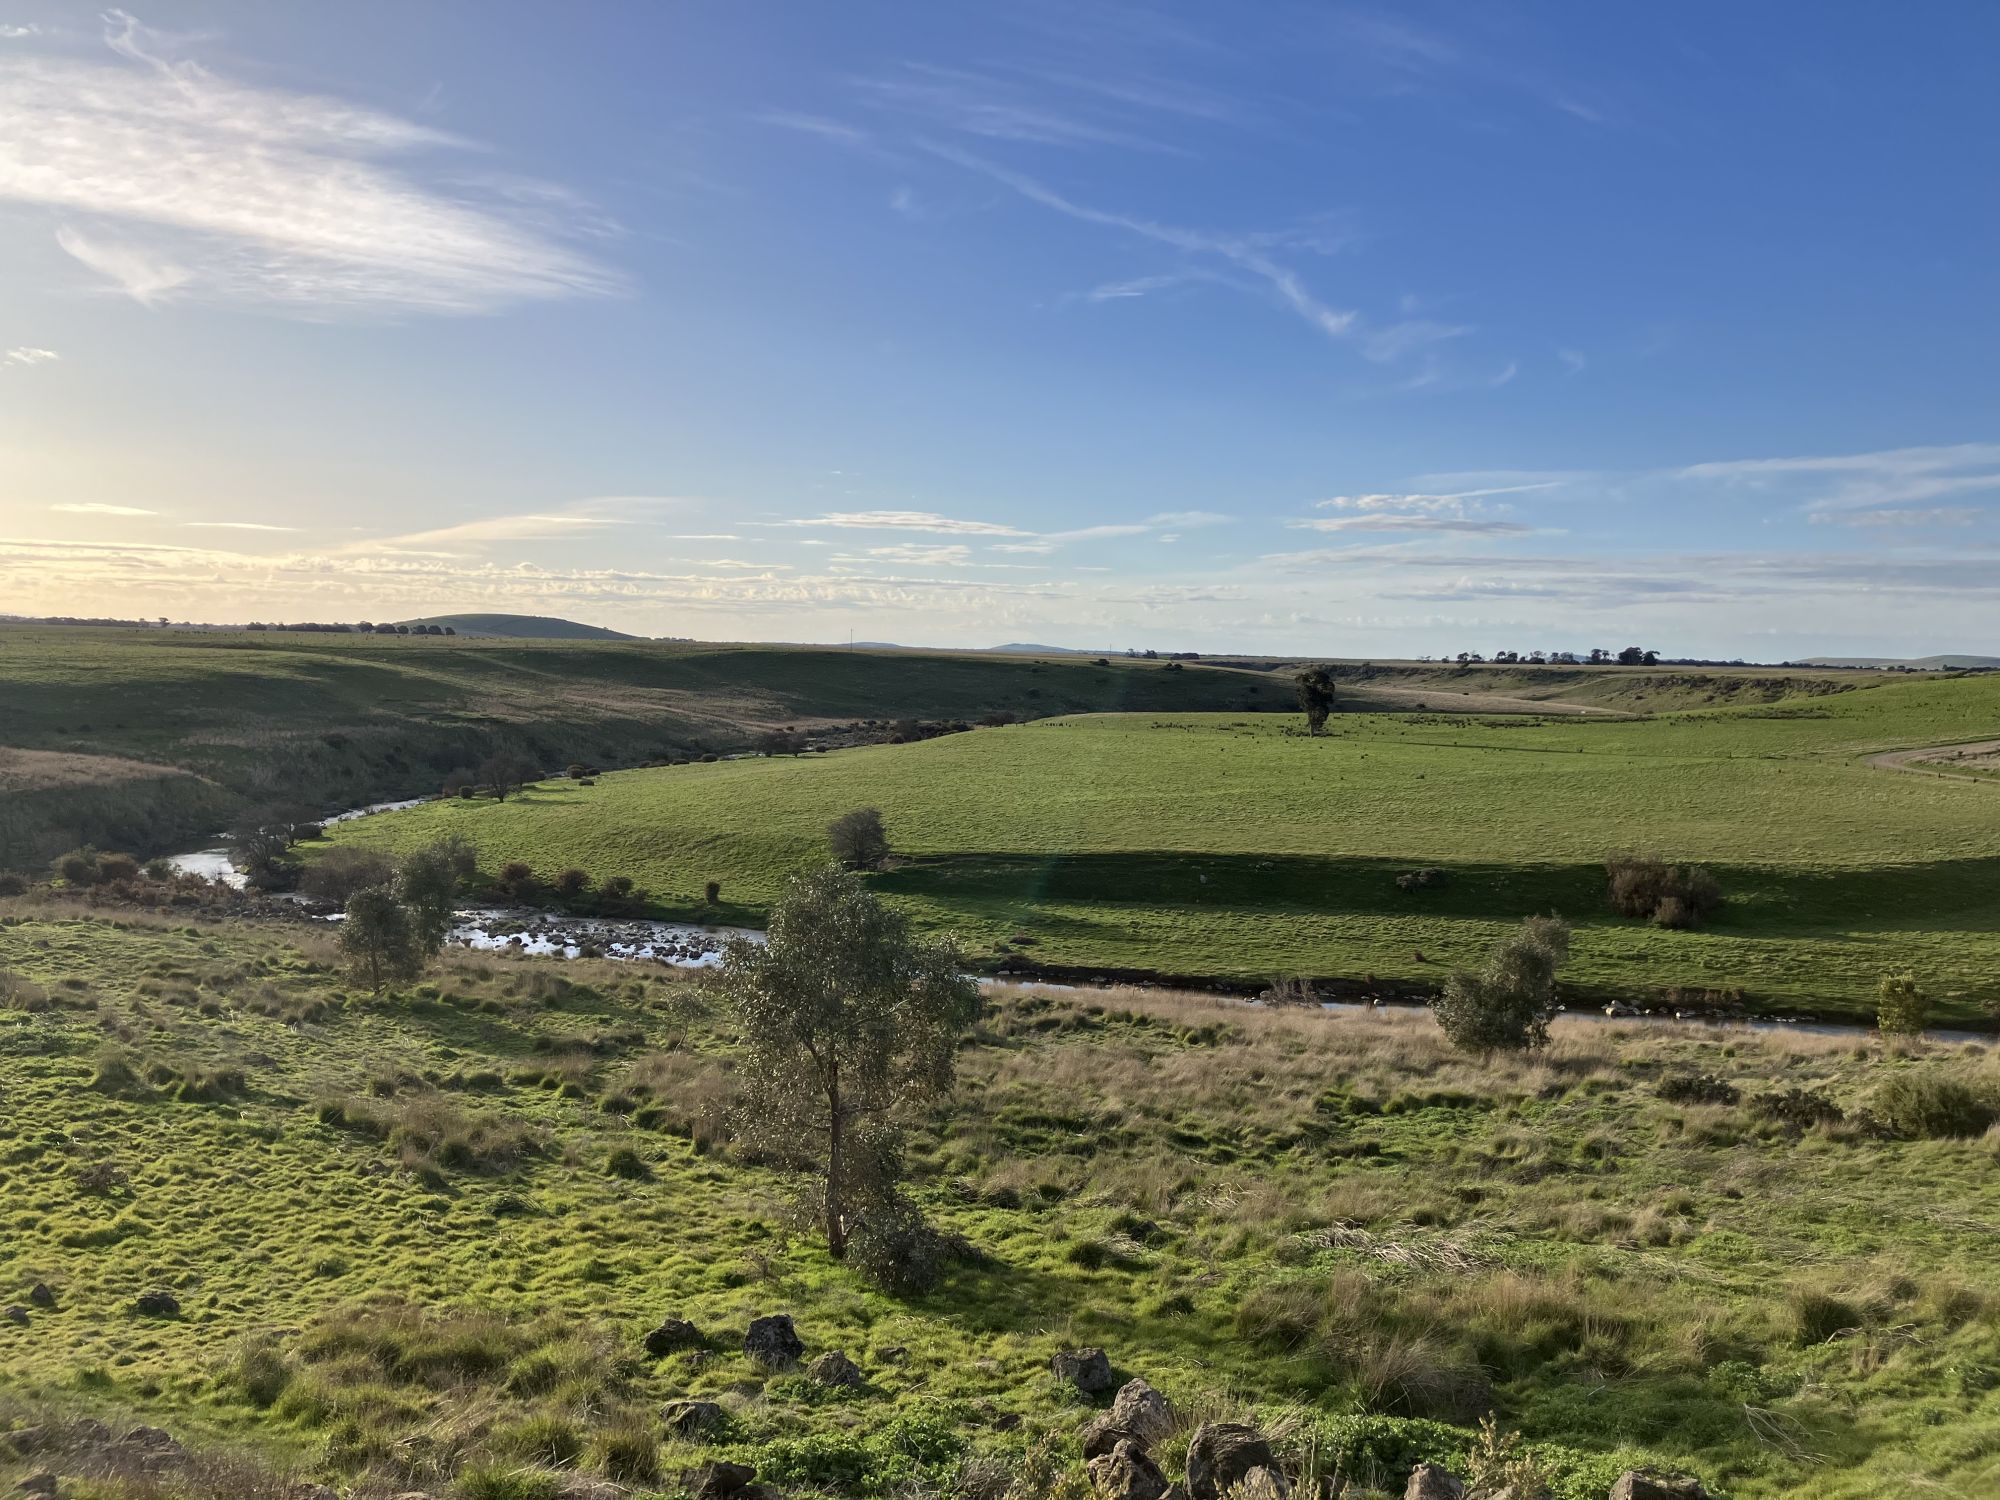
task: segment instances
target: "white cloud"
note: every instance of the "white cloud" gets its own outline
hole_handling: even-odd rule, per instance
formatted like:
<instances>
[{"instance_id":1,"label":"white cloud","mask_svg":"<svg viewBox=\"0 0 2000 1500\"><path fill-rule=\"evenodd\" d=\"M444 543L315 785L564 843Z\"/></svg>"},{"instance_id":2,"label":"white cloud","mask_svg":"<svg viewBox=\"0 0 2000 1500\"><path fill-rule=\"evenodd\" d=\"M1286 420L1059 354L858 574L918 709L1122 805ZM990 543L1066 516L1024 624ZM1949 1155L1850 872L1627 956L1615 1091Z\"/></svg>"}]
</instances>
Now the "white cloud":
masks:
<instances>
[{"instance_id":1,"label":"white cloud","mask_svg":"<svg viewBox=\"0 0 2000 1500\"><path fill-rule=\"evenodd\" d=\"M49 507L52 511L70 514L137 517L158 515L158 512L149 509L105 503L90 502L58 504Z\"/></svg>"},{"instance_id":2,"label":"white cloud","mask_svg":"<svg viewBox=\"0 0 2000 1500\"><path fill-rule=\"evenodd\" d=\"M929 544L907 543L867 549L867 556L894 561L933 566L963 566L971 560L971 548L964 544Z\"/></svg>"},{"instance_id":3,"label":"white cloud","mask_svg":"<svg viewBox=\"0 0 2000 1500\"><path fill-rule=\"evenodd\" d=\"M60 356L57 352L43 348L27 346L17 346L0 355L0 365L27 367L60 360Z\"/></svg>"},{"instance_id":4,"label":"white cloud","mask_svg":"<svg viewBox=\"0 0 2000 1500\"><path fill-rule=\"evenodd\" d=\"M1525 534L1534 529L1522 523L1460 516L1387 513L1296 520L1286 523L1296 528L1327 532L1446 532L1493 535Z\"/></svg>"},{"instance_id":5,"label":"white cloud","mask_svg":"<svg viewBox=\"0 0 2000 1500\"><path fill-rule=\"evenodd\" d=\"M1573 375L1582 372L1587 366L1587 357L1580 351L1569 348L1561 348L1556 351L1556 356L1563 364L1568 372Z\"/></svg>"},{"instance_id":6,"label":"white cloud","mask_svg":"<svg viewBox=\"0 0 2000 1500\"><path fill-rule=\"evenodd\" d=\"M477 545L492 542L549 539L585 535L592 529L618 523L604 518L572 514L527 514L523 515L490 517L450 526L356 544L349 550L362 551L383 548L402 550L419 549L463 543Z\"/></svg>"},{"instance_id":7,"label":"white cloud","mask_svg":"<svg viewBox=\"0 0 2000 1500\"><path fill-rule=\"evenodd\" d=\"M189 522L184 524L191 529L213 529L284 533L295 532L299 528L273 524L221 521L219 522Z\"/></svg>"},{"instance_id":8,"label":"white cloud","mask_svg":"<svg viewBox=\"0 0 2000 1500\"><path fill-rule=\"evenodd\" d=\"M1032 535L1018 528L989 522L955 519L932 512L885 510L829 513L816 517L794 519L779 524L796 527L822 527L919 531L943 534L961 534L1018 537Z\"/></svg>"},{"instance_id":9,"label":"white cloud","mask_svg":"<svg viewBox=\"0 0 2000 1500\"><path fill-rule=\"evenodd\" d=\"M603 223L564 203L560 189L525 196L519 183L478 200L462 186L447 191L384 165L380 158L461 146L439 131L331 98L234 83L171 53L177 45L114 10L106 41L124 61L99 64L33 53L0 58L0 199L43 206L62 216L57 240L70 255L140 302L199 296L325 310L346 307L470 313L521 300L608 293L619 285L614 275L561 242L565 232L601 233Z\"/></svg>"},{"instance_id":10,"label":"white cloud","mask_svg":"<svg viewBox=\"0 0 2000 1500\"><path fill-rule=\"evenodd\" d=\"M1157 513L1147 518L1147 525L1190 528L1218 525L1232 522L1235 518L1225 514L1199 510L1187 510Z\"/></svg>"},{"instance_id":11,"label":"white cloud","mask_svg":"<svg viewBox=\"0 0 2000 1500\"><path fill-rule=\"evenodd\" d=\"M1917 509L1897 509L1891 508L1850 511L1822 511L1811 514L1809 518L1815 524L1834 524L1851 527L1920 527L1946 525L1961 526L1972 524L1986 514L1979 509L1966 507L1938 507Z\"/></svg>"}]
</instances>

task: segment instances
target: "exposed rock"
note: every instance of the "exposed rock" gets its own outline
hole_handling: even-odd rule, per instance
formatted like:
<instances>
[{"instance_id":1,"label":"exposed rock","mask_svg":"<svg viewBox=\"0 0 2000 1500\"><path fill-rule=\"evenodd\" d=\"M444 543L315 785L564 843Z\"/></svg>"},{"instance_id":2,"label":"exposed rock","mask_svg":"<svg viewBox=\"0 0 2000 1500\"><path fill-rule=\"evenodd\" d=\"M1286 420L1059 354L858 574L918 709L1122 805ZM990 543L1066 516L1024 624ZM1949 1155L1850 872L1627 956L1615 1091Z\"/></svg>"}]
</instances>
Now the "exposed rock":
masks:
<instances>
[{"instance_id":1,"label":"exposed rock","mask_svg":"<svg viewBox=\"0 0 2000 1500\"><path fill-rule=\"evenodd\" d=\"M669 1430L679 1436L693 1438L703 1437L719 1429L725 1420L725 1411L721 1405L712 1401L688 1399L678 1399L665 1403L661 1411L662 1421Z\"/></svg>"},{"instance_id":2,"label":"exposed rock","mask_svg":"<svg viewBox=\"0 0 2000 1500\"><path fill-rule=\"evenodd\" d=\"M124 1434L118 1445L121 1451L136 1458L143 1468L159 1469L187 1463L189 1456L186 1448L166 1431L156 1427L142 1426L133 1428Z\"/></svg>"},{"instance_id":3,"label":"exposed rock","mask_svg":"<svg viewBox=\"0 0 2000 1500\"><path fill-rule=\"evenodd\" d=\"M823 1386L853 1388L865 1384L865 1377L860 1368L841 1351L835 1350L823 1354L814 1360L808 1368L808 1377L815 1383Z\"/></svg>"},{"instance_id":4,"label":"exposed rock","mask_svg":"<svg viewBox=\"0 0 2000 1500\"><path fill-rule=\"evenodd\" d=\"M615 1483L585 1475L572 1475L564 1481L560 1493L562 1500L627 1500L630 1492L624 1487Z\"/></svg>"},{"instance_id":5,"label":"exposed rock","mask_svg":"<svg viewBox=\"0 0 2000 1500\"><path fill-rule=\"evenodd\" d=\"M1463 1485L1445 1469L1434 1464L1422 1463L1411 1472L1404 1494L1404 1500L1461 1500L1465 1493Z\"/></svg>"},{"instance_id":6,"label":"exposed rock","mask_svg":"<svg viewBox=\"0 0 2000 1500\"><path fill-rule=\"evenodd\" d=\"M1118 1390L1109 1412L1112 1422L1132 1433L1148 1446L1159 1443L1172 1433L1175 1423L1174 1410L1168 1398L1142 1378L1134 1378Z\"/></svg>"},{"instance_id":7,"label":"exposed rock","mask_svg":"<svg viewBox=\"0 0 2000 1500\"><path fill-rule=\"evenodd\" d=\"M1244 1480L1252 1468L1278 1469L1277 1461L1267 1441L1252 1427L1238 1423L1210 1422L1199 1427L1190 1442L1186 1466L1186 1484L1192 1500L1219 1500Z\"/></svg>"},{"instance_id":8,"label":"exposed rock","mask_svg":"<svg viewBox=\"0 0 2000 1500\"><path fill-rule=\"evenodd\" d=\"M1080 1433L1082 1450L1086 1460L1109 1455L1120 1441L1132 1441L1142 1448L1151 1447L1142 1436L1118 1424L1111 1413L1103 1413L1092 1419Z\"/></svg>"},{"instance_id":9,"label":"exposed rock","mask_svg":"<svg viewBox=\"0 0 2000 1500\"><path fill-rule=\"evenodd\" d=\"M56 1297L52 1289L45 1283L37 1282L29 1291L29 1303L44 1309L53 1309L56 1305Z\"/></svg>"},{"instance_id":10,"label":"exposed rock","mask_svg":"<svg viewBox=\"0 0 2000 1500\"><path fill-rule=\"evenodd\" d=\"M1060 1351L1051 1358L1050 1367L1058 1381L1070 1384L1085 1395L1097 1395L1112 1389L1116 1381L1103 1348L1087 1347L1078 1349Z\"/></svg>"},{"instance_id":11,"label":"exposed rock","mask_svg":"<svg viewBox=\"0 0 2000 1500\"><path fill-rule=\"evenodd\" d=\"M1257 1467L1247 1473L1234 1492L1235 1500L1289 1500L1290 1486L1283 1474L1275 1468Z\"/></svg>"},{"instance_id":12,"label":"exposed rock","mask_svg":"<svg viewBox=\"0 0 2000 1500\"><path fill-rule=\"evenodd\" d=\"M314 1482L303 1482L293 1485L286 1493L286 1500L340 1500L338 1492L329 1486Z\"/></svg>"},{"instance_id":13,"label":"exposed rock","mask_svg":"<svg viewBox=\"0 0 2000 1500\"><path fill-rule=\"evenodd\" d=\"M644 1347L647 1354L656 1358L682 1350L699 1346L702 1342L702 1335L694 1323L682 1319L668 1318L644 1336Z\"/></svg>"},{"instance_id":14,"label":"exposed rock","mask_svg":"<svg viewBox=\"0 0 2000 1500\"><path fill-rule=\"evenodd\" d=\"M744 1340L744 1353L753 1361L767 1368L780 1369L795 1365L803 1356L805 1346L795 1330L793 1319L788 1315L779 1314L756 1318L750 1325Z\"/></svg>"},{"instance_id":15,"label":"exposed rock","mask_svg":"<svg viewBox=\"0 0 2000 1500\"><path fill-rule=\"evenodd\" d=\"M883 1363L900 1363L907 1359L909 1351L906 1346L888 1346L880 1351L878 1357Z\"/></svg>"},{"instance_id":16,"label":"exposed rock","mask_svg":"<svg viewBox=\"0 0 2000 1500\"><path fill-rule=\"evenodd\" d=\"M18 1456L28 1456L44 1446L47 1440L47 1429L40 1426L16 1428L12 1432L0 1433L0 1452L8 1452Z\"/></svg>"},{"instance_id":17,"label":"exposed rock","mask_svg":"<svg viewBox=\"0 0 2000 1500\"><path fill-rule=\"evenodd\" d=\"M172 1293L161 1289L154 1289L141 1294L133 1304L134 1311L140 1315L169 1318L178 1316L181 1310L178 1300Z\"/></svg>"},{"instance_id":18,"label":"exposed rock","mask_svg":"<svg viewBox=\"0 0 2000 1500\"><path fill-rule=\"evenodd\" d=\"M693 1471L688 1487L692 1500L728 1500L744 1491L757 1476L753 1466L721 1460Z\"/></svg>"},{"instance_id":19,"label":"exposed rock","mask_svg":"<svg viewBox=\"0 0 2000 1500\"><path fill-rule=\"evenodd\" d=\"M4 1318L8 1322L23 1327L29 1326L30 1316L26 1308L18 1305L12 1305L5 1308L4 1312L0 1312L0 1318Z\"/></svg>"},{"instance_id":20,"label":"exposed rock","mask_svg":"<svg viewBox=\"0 0 2000 1500\"><path fill-rule=\"evenodd\" d=\"M55 1474L48 1472L41 1472L23 1479L17 1487L17 1494L26 1497L41 1497L41 1500L54 1500L58 1493L58 1480Z\"/></svg>"},{"instance_id":21,"label":"exposed rock","mask_svg":"<svg viewBox=\"0 0 2000 1500\"><path fill-rule=\"evenodd\" d=\"M1688 1475L1661 1475L1633 1470L1625 1472L1614 1484L1608 1500L1710 1500L1709 1494L1698 1480Z\"/></svg>"},{"instance_id":22,"label":"exposed rock","mask_svg":"<svg viewBox=\"0 0 2000 1500\"><path fill-rule=\"evenodd\" d=\"M1091 1459L1086 1467L1092 1483L1103 1500L1162 1500L1168 1488L1164 1475L1142 1446L1128 1437L1118 1441L1109 1452Z\"/></svg>"}]
</instances>

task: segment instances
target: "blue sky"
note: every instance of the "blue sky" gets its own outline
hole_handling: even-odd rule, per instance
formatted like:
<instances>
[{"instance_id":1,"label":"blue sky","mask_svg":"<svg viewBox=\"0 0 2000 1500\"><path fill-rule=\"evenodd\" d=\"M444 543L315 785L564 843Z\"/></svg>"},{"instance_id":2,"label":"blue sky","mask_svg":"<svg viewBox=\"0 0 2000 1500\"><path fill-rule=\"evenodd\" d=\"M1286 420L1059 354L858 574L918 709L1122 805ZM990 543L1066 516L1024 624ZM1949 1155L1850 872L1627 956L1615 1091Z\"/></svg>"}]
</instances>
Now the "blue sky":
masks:
<instances>
[{"instance_id":1,"label":"blue sky","mask_svg":"<svg viewBox=\"0 0 2000 1500\"><path fill-rule=\"evenodd\" d=\"M2000 649L2000 428L1994 338L2000 9L1969 5L1186 5L175 3L130 12L0 3L0 611L328 619L508 608L698 638L1119 645L1380 655L1648 644L1676 654L1756 656Z\"/></svg>"}]
</instances>

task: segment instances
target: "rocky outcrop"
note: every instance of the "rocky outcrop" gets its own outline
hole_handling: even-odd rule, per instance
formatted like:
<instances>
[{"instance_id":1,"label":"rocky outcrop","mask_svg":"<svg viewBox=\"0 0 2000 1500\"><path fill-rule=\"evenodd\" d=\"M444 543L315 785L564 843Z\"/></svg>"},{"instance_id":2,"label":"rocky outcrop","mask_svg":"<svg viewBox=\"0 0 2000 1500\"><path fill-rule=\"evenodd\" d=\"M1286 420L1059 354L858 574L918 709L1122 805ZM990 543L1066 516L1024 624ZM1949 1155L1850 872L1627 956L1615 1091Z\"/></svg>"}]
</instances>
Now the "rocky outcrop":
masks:
<instances>
[{"instance_id":1,"label":"rocky outcrop","mask_svg":"<svg viewBox=\"0 0 2000 1500\"><path fill-rule=\"evenodd\" d=\"M1092 1484L1103 1500L1160 1500L1167 1494L1168 1486L1165 1476L1140 1443L1123 1437L1108 1452L1089 1460L1087 1468Z\"/></svg>"},{"instance_id":2,"label":"rocky outcrop","mask_svg":"<svg viewBox=\"0 0 2000 1500\"><path fill-rule=\"evenodd\" d=\"M1051 1358L1050 1369L1058 1381L1072 1386L1084 1395L1097 1395L1112 1390L1116 1382L1107 1355L1102 1348L1087 1347L1060 1351Z\"/></svg>"},{"instance_id":3,"label":"rocky outcrop","mask_svg":"<svg viewBox=\"0 0 2000 1500\"><path fill-rule=\"evenodd\" d=\"M804 1354L805 1346L796 1331L793 1320L789 1315L779 1314L757 1318L750 1324L744 1340L744 1353L754 1362L768 1369L786 1369L797 1364Z\"/></svg>"},{"instance_id":4,"label":"rocky outcrop","mask_svg":"<svg viewBox=\"0 0 2000 1500\"><path fill-rule=\"evenodd\" d=\"M1411 1473L1404 1492L1404 1500L1463 1500L1465 1493L1463 1484L1441 1466L1425 1463L1417 1466Z\"/></svg>"},{"instance_id":5,"label":"rocky outcrop","mask_svg":"<svg viewBox=\"0 0 2000 1500\"><path fill-rule=\"evenodd\" d=\"M647 1333L644 1340L645 1353L653 1357L658 1358L683 1350L700 1346L703 1340L700 1330L690 1321L670 1317L663 1320L658 1326Z\"/></svg>"},{"instance_id":6,"label":"rocky outcrop","mask_svg":"<svg viewBox=\"0 0 2000 1500\"><path fill-rule=\"evenodd\" d=\"M1712 1500L1699 1480L1687 1475L1659 1475L1637 1470L1625 1471L1614 1484L1609 1494L1609 1500Z\"/></svg>"},{"instance_id":7,"label":"rocky outcrop","mask_svg":"<svg viewBox=\"0 0 2000 1500\"><path fill-rule=\"evenodd\" d=\"M718 1431L724 1424L726 1416L723 1406L713 1401L689 1399L677 1399L665 1403L661 1410L661 1420L668 1430L678 1437L697 1439L705 1438Z\"/></svg>"},{"instance_id":8,"label":"rocky outcrop","mask_svg":"<svg viewBox=\"0 0 2000 1500\"><path fill-rule=\"evenodd\" d=\"M829 1387L844 1388L859 1387L865 1383L865 1378L860 1368L840 1350L834 1350L823 1354L813 1361L807 1370L808 1378L816 1384Z\"/></svg>"},{"instance_id":9,"label":"rocky outcrop","mask_svg":"<svg viewBox=\"0 0 2000 1500\"><path fill-rule=\"evenodd\" d=\"M1113 1424L1131 1433L1149 1447L1166 1439L1173 1431L1175 1424L1174 1408L1168 1398L1142 1378L1135 1378L1119 1388L1107 1416Z\"/></svg>"},{"instance_id":10,"label":"rocky outcrop","mask_svg":"<svg viewBox=\"0 0 2000 1500\"><path fill-rule=\"evenodd\" d=\"M1213 1422L1201 1425L1190 1442L1186 1467L1186 1486L1192 1500L1219 1500L1243 1482L1253 1469L1267 1469L1278 1473L1278 1462L1267 1440L1253 1427L1239 1423Z\"/></svg>"}]
</instances>

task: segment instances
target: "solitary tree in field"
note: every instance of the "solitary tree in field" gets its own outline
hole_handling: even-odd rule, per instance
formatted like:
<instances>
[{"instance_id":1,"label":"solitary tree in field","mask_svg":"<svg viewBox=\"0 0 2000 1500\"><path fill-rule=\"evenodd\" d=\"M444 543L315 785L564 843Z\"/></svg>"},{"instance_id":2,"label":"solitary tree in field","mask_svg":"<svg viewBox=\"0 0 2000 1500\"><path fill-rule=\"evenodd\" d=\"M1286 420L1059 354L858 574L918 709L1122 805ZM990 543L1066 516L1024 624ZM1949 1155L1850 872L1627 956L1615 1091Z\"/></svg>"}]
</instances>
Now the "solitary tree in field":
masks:
<instances>
[{"instance_id":1,"label":"solitary tree in field","mask_svg":"<svg viewBox=\"0 0 2000 1500\"><path fill-rule=\"evenodd\" d=\"M1929 1021L1930 1005L1915 976L1909 973L1883 974L1878 991L1878 1027L1883 1035L1919 1035Z\"/></svg>"},{"instance_id":2,"label":"solitary tree in field","mask_svg":"<svg viewBox=\"0 0 2000 1500\"><path fill-rule=\"evenodd\" d=\"M377 885L362 889L349 898L337 942L356 974L378 995L390 980L412 978L422 970L425 955L408 913L390 885Z\"/></svg>"},{"instance_id":3,"label":"solitary tree in field","mask_svg":"<svg viewBox=\"0 0 2000 1500\"><path fill-rule=\"evenodd\" d=\"M767 943L732 939L711 986L738 1020L744 1043L742 1126L754 1144L813 1176L805 1206L824 1231L830 1256L844 1260L856 1238L908 1225L913 1211L896 1186L901 1175L900 1128L915 1111L948 1095L954 1084L955 1044L977 1015L978 993L953 945L914 940L902 915L887 908L853 875L829 868L794 877L770 915Z\"/></svg>"},{"instance_id":4,"label":"solitary tree in field","mask_svg":"<svg viewBox=\"0 0 2000 1500\"><path fill-rule=\"evenodd\" d=\"M421 848L406 856L398 868L391 893L402 906L417 950L426 958L438 953L452 924L461 876L469 872L473 856L471 846L448 840Z\"/></svg>"},{"instance_id":5,"label":"solitary tree in field","mask_svg":"<svg viewBox=\"0 0 2000 1500\"><path fill-rule=\"evenodd\" d=\"M843 815L832 822L828 829L829 844L833 857L848 870L873 870L882 868L891 851L882 815L877 808L862 808Z\"/></svg>"},{"instance_id":6,"label":"solitary tree in field","mask_svg":"<svg viewBox=\"0 0 2000 1500\"><path fill-rule=\"evenodd\" d=\"M492 787L498 799L504 801L507 795L526 783L539 779L539 767L516 752L499 752L484 761L477 771L481 782Z\"/></svg>"},{"instance_id":7,"label":"solitary tree in field","mask_svg":"<svg viewBox=\"0 0 2000 1500\"><path fill-rule=\"evenodd\" d=\"M1495 946L1482 973L1454 972L1441 994L1430 1002L1433 1014L1448 1040L1461 1050L1486 1055L1498 1050L1518 1051L1541 1047L1548 1042L1548 1025L1556 1010L1555 975L1568 952L1570 929L1560 918L1530 917L1519 931Z\"/></svg>"},{"instance_id":8,"label":"solitary tree in field","mask_svg":"<svg viewBox=\"0 0 2000 1500\"><path fill-rule=\"evenodd\" d=\"M1298 673L1295 680L1299 704L1306 717L1310 735L1318 735L1336 706L1336 684L1333 672L1325 666L1313 666Z\"/></svg>"}]
</instances>

